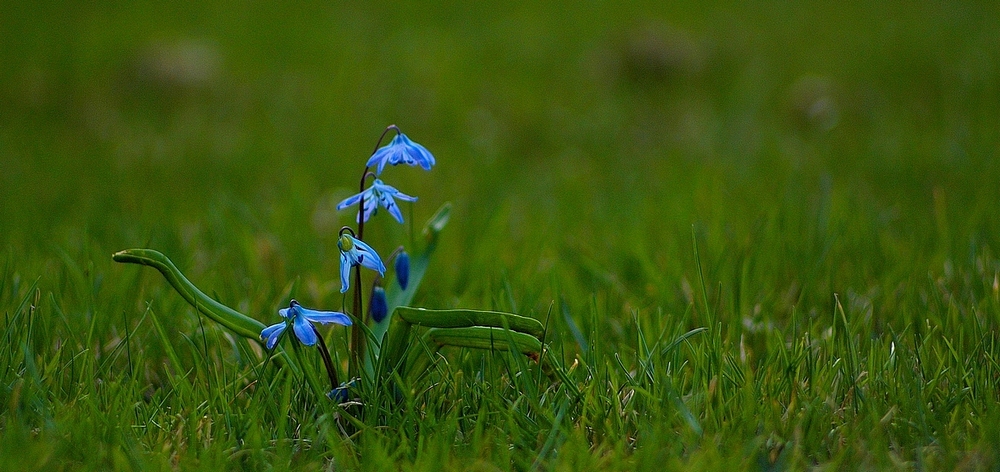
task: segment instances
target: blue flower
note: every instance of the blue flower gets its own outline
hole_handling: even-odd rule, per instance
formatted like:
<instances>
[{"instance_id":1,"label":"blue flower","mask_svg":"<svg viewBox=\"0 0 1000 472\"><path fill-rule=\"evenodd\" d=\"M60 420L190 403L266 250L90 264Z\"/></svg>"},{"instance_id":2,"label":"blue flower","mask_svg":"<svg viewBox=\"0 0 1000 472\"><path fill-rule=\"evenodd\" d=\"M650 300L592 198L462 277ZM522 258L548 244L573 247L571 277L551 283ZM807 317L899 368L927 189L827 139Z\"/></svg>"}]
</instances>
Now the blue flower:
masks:
<instances>
[{"instance_id":1,"label":"blue flower","mask_svg":"<svg viewBox=\"0 0 1000 472\"><path fill-rule=\"evenodd\" d=\"M352 321L345 313L314 310L303 307L293 299L290 303L288 308L280 309L279 313L285 320L267 327L263 329L260 336L262 340L266 340L266 349L273 349L282 334L290 323L294 333L303 344L311 346L317 343L317 335L314 328L309 322L326 324L333 323L348 326L352 325Z\"/></svg>"},{"instance_id":2,"label":"blue flower","mask_svg":"<svg viewBox=\"0 0 1000 472\"><path fill-rule=\"evenodd\" d=\"M348 292L349 287L350 271L352 267L359 265L376 271L383 276L386 269L382 261L376 252L367 244L347 234L342 234L338 243L341 253L341 265L342 293Z\"/></svg>"},{"instance_id":3,"label":"blue flower","mask_svg":"<svg viewBox=\"0 0 1000 472\"><path fill-rule=\"evenodd\" d=\"M376 175L380 175L386 163L393 165L403 163L412 166L418 165L426 170L430 170L435 163L433 155L425 148L421 145L412 141L404 134L399 132L389 144L380 148L372 155L367 163L368 168L377 163Z\"/></svg>"},{"instance_id":4,"label":"blue flower","mask_svg":"<svg viewBox=\"0 0 1000 472\"><path fill-rule=\"evenodd\" d=\"M402 193L392 186L384 184L380 179L375 179L369 188L342 201L337 206L337 210L342 210L363 200L364 202L364 212L363 219L366 223L371 215L375 214L379 205L385 207L389 212L400 224L404 221L400 209L393 199L396 198L405 201L416 201L417 198ZM360 213L357 219L358 223L362 221Z\"/></svg>"},{"instance_id":5,"label":"blue flower","mask_svg":"<svg viewBox=\"0 0 1000 472\"><path fill-rule=\"evenodd\" d=\"M328 398L337 402L340 403L346 402L349 398L349 390L357 387L357 379L353 379L350 381L341 383L339 387L327 393Z\"/></svg>"}]
</instances>

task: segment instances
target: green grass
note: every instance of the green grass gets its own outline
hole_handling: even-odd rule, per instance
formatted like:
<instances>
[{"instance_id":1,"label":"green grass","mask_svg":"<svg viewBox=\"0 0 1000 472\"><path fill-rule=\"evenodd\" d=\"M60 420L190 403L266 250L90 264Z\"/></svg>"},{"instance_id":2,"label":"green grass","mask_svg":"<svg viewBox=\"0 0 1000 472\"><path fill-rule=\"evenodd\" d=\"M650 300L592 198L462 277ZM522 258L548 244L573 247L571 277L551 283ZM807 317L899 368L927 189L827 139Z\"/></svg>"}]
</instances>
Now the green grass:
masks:
<instances>
[{"instance_id":1,"label":"green grass","mask_svg":"<svg viewBox=\"0 0 1000 472\"><path fill-rule=\"evenodd\" d=\"M1000 185L1000 57L995 3L891 2L887 4L716 2L694 7L649 2L480 6L459 2L430 9L415 1L382 8L315 3L269 7L188 2L166 7L13 2L0 6L0 309L0 470L439 469L673 470L710 469L995 469L1000 463ZM550 352L569 368L580 395L549 381L529 358L453 348L412 389L396 392L363 388L365 406L341 409L188 306L154 270L112 263L113 251L146 246L165 252L207 294L268 324L289 294L316 308L340 308L336 231L352 218L333 206L355 190L358 168L384 127L393 122L436 154L435 170L392 169L393 186L419 198L407 220L417 226L448 200L454 211L414 304L431 308L474 308L517 312L546 322ZM366 239L381 250L409 240L409 230L383 217L366 229ZM340 362L347 363L346 330L325 333Z\"/></svg>"}]
</instances>

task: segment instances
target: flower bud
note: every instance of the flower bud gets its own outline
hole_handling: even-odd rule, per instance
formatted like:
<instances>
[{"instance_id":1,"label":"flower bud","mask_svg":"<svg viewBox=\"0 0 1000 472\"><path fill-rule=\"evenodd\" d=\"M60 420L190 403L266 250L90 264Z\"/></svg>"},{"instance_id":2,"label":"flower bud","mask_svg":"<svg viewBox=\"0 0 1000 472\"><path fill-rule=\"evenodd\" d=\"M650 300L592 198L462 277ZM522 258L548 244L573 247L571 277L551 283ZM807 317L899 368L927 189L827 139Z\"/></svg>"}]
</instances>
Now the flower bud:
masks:
<instances>
[{"instance_id":1,"label":"flower bud","mask_svg":"<svg viewBox=\"0 0 1000 472\"><path fill-rule=\"evenodd\" d=\"M346 234L342 234L339 239L338 244L339 249L344 252L349 252L353 249L354 245L350 237Z\"/></svg>"},{"instance_id":2,"label":"flower bud","mask_svg":"<svg viewBox=\"0 0 1000 472\"><path fill-rule=\"evenodd\" d=\"M382 287L377 285L373 287L369 308L370 317L377 323L382 322L386 317L388 310L385 291Z\"/></svg>"},{"instance_id":3,"label":"flower bud","mask_svg":"<svg viewBox=\"0 0 1000 472\"><path fill-rule=\"evenodd\" d=\"M404 291L407 287L409 276L409 267L410 267L408 254L404 251L401 251L397 256L395 260L395 271L398 283Z\"/></svg>"}]
</instances>

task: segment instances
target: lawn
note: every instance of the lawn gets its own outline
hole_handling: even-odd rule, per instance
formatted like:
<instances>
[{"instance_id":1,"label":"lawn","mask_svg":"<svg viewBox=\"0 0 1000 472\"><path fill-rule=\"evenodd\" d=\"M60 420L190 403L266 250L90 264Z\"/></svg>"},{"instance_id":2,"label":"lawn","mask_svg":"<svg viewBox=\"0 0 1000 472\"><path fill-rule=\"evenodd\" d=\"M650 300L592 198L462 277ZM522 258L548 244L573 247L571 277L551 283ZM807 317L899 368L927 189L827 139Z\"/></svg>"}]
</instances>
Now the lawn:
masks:
<instances>
[{"instance_id":1,"label":"lawn","mask_svg":"<svg viewBox=\"0 0 1000 472\"><path fill-rule=\"evenodd\" d=\"M189 2L126 5L13 1L0 5L0 386L0 470L508 470L760 470L843 469L996 470L1000 460L1000 10L995 2L707 2L697 5L632 2L366 5L296 2L277 5ZM117 250L146 247L165 253L208 296L270 326L292 297L310 308L352 311L352 294L341 294L339 232L355 215L336 204L358 191L359 171L390 123L435 154L433 170L400 166L385 170L385 181L419 200L402 204L402 226L382 211L365 228L365 240L385 255L401 244L415 255L427 245L420 228L447 202L452 208L410 306L512 312L544 323L546 352L559 376L534 356L448 346L414 379L384 378L356 385L347 404L328 399L310 377L195 310L154 270L111 260ZM350 328L321 327L341 376L348 374ZM315 348L298 349L302 367L325 380Z\"/></svg>"}]
</instances>

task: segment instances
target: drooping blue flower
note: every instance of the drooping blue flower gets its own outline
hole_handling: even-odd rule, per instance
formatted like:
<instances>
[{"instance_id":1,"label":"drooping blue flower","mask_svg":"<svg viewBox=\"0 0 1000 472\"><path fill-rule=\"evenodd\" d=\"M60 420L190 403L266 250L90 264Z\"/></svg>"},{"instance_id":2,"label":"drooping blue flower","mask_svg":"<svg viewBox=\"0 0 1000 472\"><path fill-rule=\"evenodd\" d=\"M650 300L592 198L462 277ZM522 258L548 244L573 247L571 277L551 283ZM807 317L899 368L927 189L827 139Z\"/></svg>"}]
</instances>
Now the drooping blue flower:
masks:
<instances>
[{"instance_id":1,"label":"drooping blue flower","mask_svg":"<svg viewBox=\"0 0 1000 472\"><path fill-rule=\"evenodd\" d=\"M279 314L283 317L284 321L271 325L262 330L260 337L265 340L267 349L273 349L282 334L290 323L297 338L305 345L311 346L317 343L317 334L310 322L326 324L333 323L348 326L352 325L352 321L346 314L339 312L313 310L301 306L294 298L290 303L288 308L280 309Z\"/></svg>"},{"instance_id":2,"label":"drooping blue flower","mask_svg":"<svg viewBox=\"0 0 1000 472\"><path fill-rule=\"evenodd\" d=\"M367 222L372 215L376 213L379 205L385 207L389 212L400 224L404 221L400 209L393 199L396 198L405 201L416 201L417 198L404 194L393 187L384 183L379 179L375 179L369 188L342 201L337 206L337 210L342 210L348 207L359 203L363 198L364 204L364 210L363 221ZM360 224L363 216L359 214L357 220Z\"/></svg>"},{"instance_id":3,"label":"drooping blue flower","mask_svg":"<svg viewBox=\"0 0 1000 472\"><path fill-rule=\"evenodd\" d=\"M402 250L396 257L395 264L395 271L398 283L403 290L405 290L408 284L410 263L408 253Z\"/></svg>"},{"instance_id":4,"label":"drooping blue flower","mask_svg":"<svg viewBox=\"0 0 1000 472\"><path fill-rule=\"evenodd\" d=\"M372 155L366 165L370 167L377 164L376 174L380 175L386 163L396 165L401 163L413 166L419 165L426 170L430 170L435 163L433 155L425 148L421 145L412 141L404 134L399 132L388 145L381 147Z\"/></svg>"},{"instance_id":5,"label":"drooping blue flower","mask_svg":"<svg viewBox=\"0 0 1000 472\"><path fill-rule=\"evenodd\" d=\"M342 403L348 401L350 390L357 388L357 379L353 379L348 382L341 383L339 387L334 389L327 393L328 398L337 402Z\"/></svg>"},{"instance_id":6,"label":"drooping blue flower","mask_svg":"<svg viewBox=\"0 0 1000 472\"><path fill-rule=\"evenodd\" d=\"M341 271L342 287L341 292L344 293L349 290L350 269L355 266L362 266L378 272L383 276L386 269L381 259L375 251L367 244L347 234L342 234L338 243L341 253Z\"/></svg>"},{"instance_id":7,"label":"drooping blue flower","mask_svg":"<svg viewBox=\"0 0 1000 472\"><path fill-rule=\"evenodd\" d=\"M384 289L380 286L376 285L372 290L371 299L369 305L369 312L372 319L377 323L378 323L385 319L388 311L386 296Z\"/></svg>"}]
</instances>

